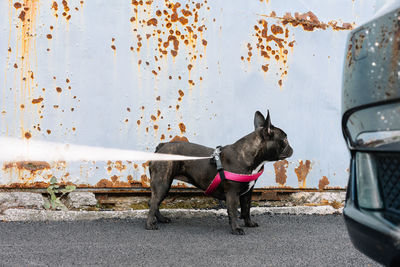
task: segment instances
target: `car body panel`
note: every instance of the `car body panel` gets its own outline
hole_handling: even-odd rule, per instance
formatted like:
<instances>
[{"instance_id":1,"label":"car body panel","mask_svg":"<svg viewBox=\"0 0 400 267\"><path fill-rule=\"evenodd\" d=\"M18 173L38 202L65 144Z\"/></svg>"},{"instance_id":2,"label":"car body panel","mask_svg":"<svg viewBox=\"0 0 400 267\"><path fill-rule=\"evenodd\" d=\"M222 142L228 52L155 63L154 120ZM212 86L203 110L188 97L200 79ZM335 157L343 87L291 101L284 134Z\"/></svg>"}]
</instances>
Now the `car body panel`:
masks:
<instances>
[{"instance_id":1,"label":"car body panel","mask_svg":"<svg viewBox=\"0 0 400 267\"><path fill-rule=\"evenodd\" d=\"M350 167L350 176L347 190L346 203L343 213L351 240L356 248L373 259L387 266L400 266L400 260L400 7L373 20L354 30L349 36L347 45L343 79L342 102L342 126L343 134L351 154Z\"/></svg>"}]
</instances>

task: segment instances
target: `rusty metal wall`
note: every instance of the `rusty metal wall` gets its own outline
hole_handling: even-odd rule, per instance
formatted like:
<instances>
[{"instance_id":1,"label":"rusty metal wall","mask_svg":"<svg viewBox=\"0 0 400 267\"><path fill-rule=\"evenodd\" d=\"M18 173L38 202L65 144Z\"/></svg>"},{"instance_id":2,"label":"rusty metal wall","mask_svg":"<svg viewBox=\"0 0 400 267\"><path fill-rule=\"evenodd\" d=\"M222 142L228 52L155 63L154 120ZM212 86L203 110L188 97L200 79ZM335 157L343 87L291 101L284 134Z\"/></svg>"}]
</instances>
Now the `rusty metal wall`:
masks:
<instances>
[{"instance_id":1,"label":"rusty metal wall","mask_svg":"<svg viewBox=\"0 0 400 267\"><path fill-rule=\"evenodd\" d=\"M0 135L24 138L30 140L44 140L88 145L153 151L158 142L181 138L212 147L231 143L253 130L253 112L270 110L273 124L285 129L295 152L290 160L267 164L265 172L258 182L258 187L278 187L311 188L345 187L348 175L348 153L340 132L340 95L345 42L350 29L369 20L386 2L382 0L326 0L322 6L318 0L214 1L146 1L10 0L0 2L0 68L1 72ZM149 181L146 164L130 162L62 162L3 162L0 177L0 187L45 187L53 174L64 182L71 182L80 186L119 187L147 186Z\"/></svg>"}]
</instances>

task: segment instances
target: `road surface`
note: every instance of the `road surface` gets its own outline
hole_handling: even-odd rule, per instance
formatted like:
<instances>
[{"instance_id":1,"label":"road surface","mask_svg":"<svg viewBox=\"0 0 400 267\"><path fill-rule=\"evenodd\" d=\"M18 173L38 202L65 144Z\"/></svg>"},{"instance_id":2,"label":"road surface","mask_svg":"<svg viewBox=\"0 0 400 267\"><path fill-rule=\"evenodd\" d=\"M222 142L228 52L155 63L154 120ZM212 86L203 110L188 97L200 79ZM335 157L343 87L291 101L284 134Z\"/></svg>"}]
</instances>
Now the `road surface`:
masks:
<instances>
[{"instance_id":1,"label":"road surface","mask_svg":"<svg viewBox=\"0 0 400 267\"><path fill-rule=\"evenodd\" d=\"M160 225L160 229L156 231L148 231L144 229L144 219L110 220L59 222L0 222L0 266L69 266L73 265L86 266L252 266L378 266L377 264L356 250L350 242L342 216L338 215L317 216L313 215L261 215L253 217L261 226L257 228L245 228L246 236L235 236L230 234L227 217L208 216L201 218L173 218L173 223Z\"/></svg>"}]
</instances>

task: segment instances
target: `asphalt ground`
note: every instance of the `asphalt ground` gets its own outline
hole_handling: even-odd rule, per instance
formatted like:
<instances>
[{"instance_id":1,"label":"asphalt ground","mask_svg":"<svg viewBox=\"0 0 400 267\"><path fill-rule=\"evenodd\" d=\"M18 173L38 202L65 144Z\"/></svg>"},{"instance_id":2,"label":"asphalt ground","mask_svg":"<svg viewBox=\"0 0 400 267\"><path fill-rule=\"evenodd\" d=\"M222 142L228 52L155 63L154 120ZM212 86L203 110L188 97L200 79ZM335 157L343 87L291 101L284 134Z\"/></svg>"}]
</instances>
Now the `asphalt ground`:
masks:
<instances>
[{"instance_id":1,"label":"asphalt ground","mask_svg":"<svg viewBox=\"0 0 400 267\"><path fill-rule=\"evenodd\" d=\"M149 231L144 229L145 219L125 219L61 222L0 222L0 266L175 266L371 266L379 265L356 250L351 244L342 215L260 215L253 218L261 227L245 228L246 236L230 235L227 216L208 216L201 218L174 218L172 223L159 225L159 231Z\"/></svg>"}]
</instances>

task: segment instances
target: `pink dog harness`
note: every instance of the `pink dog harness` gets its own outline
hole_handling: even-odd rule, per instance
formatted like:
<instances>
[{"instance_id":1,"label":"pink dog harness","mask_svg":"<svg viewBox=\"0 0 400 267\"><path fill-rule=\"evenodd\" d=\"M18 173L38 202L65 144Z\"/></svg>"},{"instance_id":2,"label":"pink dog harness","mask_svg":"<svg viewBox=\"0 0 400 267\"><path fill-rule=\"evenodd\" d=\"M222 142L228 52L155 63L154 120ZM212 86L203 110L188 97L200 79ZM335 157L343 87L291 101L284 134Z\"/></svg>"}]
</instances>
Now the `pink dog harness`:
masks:
<instances>
[{"instance_id":1,"label":"pink dog harness","mask_svg":"<svg viewBox=\"0 0 400 267\"><path fill-rule=\"evenodd\" d=\"M216 165L218 171L215 177L211 183L208 187L205 192L206 195L209 195L213 193L221 182L221 181L225 179L238 182L242 182L244 183L254 181L258 179L259 177L263 172L263 168L257 173L248 175L246 174L238 174L226 171L223 168L222 163L220 158L221 148L219 145L214 151L213 155L213 159Z\"/></svg>"},{"instance_id":2,"label":"pink dog harness","mask_svg":"<svg viewBox=\"0 0 400 267\"><path fill-rule=\"evenodd\" d=\"M225 179L238 182L249 182L257 180L259 177L263 172L263 167L258 173L249 175L232 173L233 172L224 171ZM219 171L205 192L206 195L211 195L221 182L221 179Z\"/></svg>"}]
</instances>

